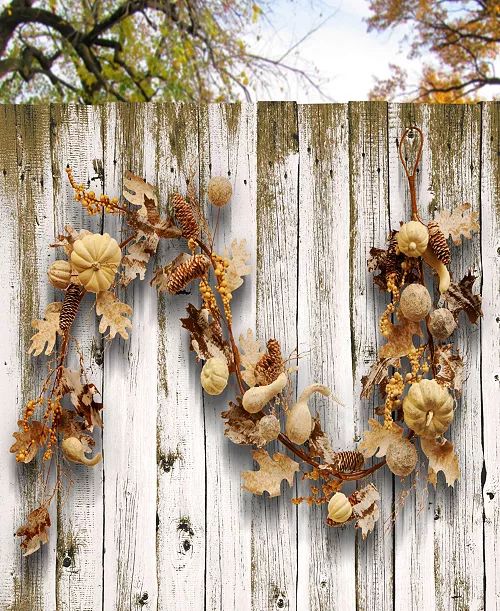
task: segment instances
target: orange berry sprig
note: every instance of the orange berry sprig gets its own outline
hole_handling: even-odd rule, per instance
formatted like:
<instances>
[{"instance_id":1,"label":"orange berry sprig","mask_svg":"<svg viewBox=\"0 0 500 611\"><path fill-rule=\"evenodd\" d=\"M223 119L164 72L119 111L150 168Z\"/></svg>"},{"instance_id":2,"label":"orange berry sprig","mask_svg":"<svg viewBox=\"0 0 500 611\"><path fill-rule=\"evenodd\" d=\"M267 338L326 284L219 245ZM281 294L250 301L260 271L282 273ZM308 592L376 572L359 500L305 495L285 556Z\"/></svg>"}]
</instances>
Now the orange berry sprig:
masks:
<instances>
[{"instance_id":1,"label":"orange berry sprig","mask_svg":"<svg viewBox=\"0 0 500 611\"><path fill-rule=\"evenodd\" d=\"M102 194L97 198L93 191L87 191L84 185L75 181L71 168L68 164L66 171L70 183L75 193L75 199L80 202L90 215L94 215L99 213L104 210L106 213L128 212L126 209L119 206L117 198L110 198L107 194Z\"/></svg>"}]
</instances>

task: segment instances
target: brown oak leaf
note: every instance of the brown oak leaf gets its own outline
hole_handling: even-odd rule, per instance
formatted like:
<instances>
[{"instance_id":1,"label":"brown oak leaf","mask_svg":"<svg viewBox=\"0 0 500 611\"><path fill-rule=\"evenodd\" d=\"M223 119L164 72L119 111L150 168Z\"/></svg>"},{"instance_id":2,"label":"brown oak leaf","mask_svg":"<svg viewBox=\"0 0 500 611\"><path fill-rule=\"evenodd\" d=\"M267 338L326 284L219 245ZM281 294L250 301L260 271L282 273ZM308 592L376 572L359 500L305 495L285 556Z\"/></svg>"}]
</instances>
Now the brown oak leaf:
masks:
<instances>
[{"instance_id":1,"label":"brown oak leaf","mask_svg":"<svg viewBox=\"0 0 500 611\"><path fill-rule=\"evenodd\" d=\"M414 335L422 336L422 331L419 323L410 321L401 316L399 322L396 324L389 322L389 332L386 337L387 343L380 348L379 353L379 358L396 358L406 356L414 349L413 338Z\"/></svg>"},{"instance_id":2,"label":"brown oak leaf","mask_svg":"<svg viewBox=\"0 0 500 611\"><path fill-rule=\"evenodd\" d=\"M112 339L118 334L127 341L128 337L127 328L132 328L132 322L126 317L131 315L133 311L131 307L127 304L120 302L114 294L110 291L102 291L97 294L96 301L96 314L102 317L99 326L99 332L103 334L109 328L108 338Z\"/></svg>"},{"instance_id":3,"label":"brown oak leaf","mask_svg":"<svg viewBox=\"0 0 500 611\"><path fill-rule=\"evenodd\" d=\"M371 430L363 432L363 439L357 449L363 454L366 459L373 456L382 457L386 455L388 449L391 444L400 440L403 434L403 429L393 422L390 429L384 427L384 425L374 419L369 419L368 423Z\"/></svg>"},{"instance_id":4,"label":"brown oak leaf","mask_svg":"<svg viewBox=\"0 0 500 611\"><path fill-rule=\"evenodd\" d=\"M378 491L374 484L370 483L362 489L354 491L350 498L352 506L353 516L356 520L355 527L361 529L363 539L366 539L367 535L374 529L375 524L378 520L380 515L379 509L377 501L381 499Z\"/></svg>"},{"instance_id":5,"label":"brown oak leaf","mask_svg":"<svg viewBox=\"0 0 500 611\"><path fill-rule=\"evenodd\" d=\"M128 217L128 225L132 228L146 236L155 236L158 238L174 238L182 236L181 230L175 226L172 218L162 219L157 209L155 201L144 195L144 205L147 215L142 215L142 209L133 214Z\"/></svg>"},{"instance_id":6,"label":"brown oak leaf","mask_svg":"<svg viewBox=\"0 0 500 611\"><path fill-rule=\"evenodd\" d=\"M455 208L451 213L449 210L444 210L435 217L434 221L438 223L440 229L446 239L450 236L455 244L460 245L462 236L471 240L473 231L479 231L480 227L478 221L479 217L479 213L475 211L468 212L471 207L469 203L465 203Z\"/></svg>"},{"instance_id":7,"label":"brown oak leaf","mask_svg":"<svg viewBox=\"0 0 500 611\"><path fill-rule=\"evenodd\" d=\"M281 483L284 479L292 487L295 474L299 469L299 464L290 458L278 452L271 457L266 450L259 449L253 452L253 459L259 464L260 468L258 471L246 471L242 472L243 484L243 488L249 492L258 495L262 495L266 490L270 497L280 496L280 489Z\"/></svg>"},{"instance_id":8,"label":"brown oak leaf","mask_svg":"<svg viewBox=\"0 0 500 611\"><path fill-rule=\"evenodd\" d=\"M51 244L52 247L62 247L67 255L70 256L73 250L73 245L76 240L80 239L86 235L89 235L91 232L85 229L82 229L78 231L74 229L71 225L67 224L64 228L65 234L61 234L57 236L55 243Z\"/></svg>"},{"instance_id":9,"label":"brown oak leaf","mask_svg":"<svg viewBox=\"0 0 500 611\"><path fill-rule=\"evenodd\" d=\"M472 288L477 277L469 270L459 283L451 283L449 289L442 295L447 304L448 308L456 318L460 311L464 311L468 317L471 323L476 323L479 318L483 315L481 308L481 295L472 293Z\"/></svg>"},{"instance_id":10,"label":"brown oak leaf","mask_svg":"<svg viewBox=\"0 0 500 611\"><path fill-rule=\"evenodd\" d=\"M241 363L244 368L241 373L243 379L248 386L252 387L256 385L255 370L256 364L265 353L262 348L262 343L255 338L252 330L248 328L246 334L240 334L239 341Z\"/></svg>"},{"instance_id":11,"label":"brown oak leaf","mask_svg":"<svg viewBox=\"0 0 500 611\"><path fill-rule=\"evenodd\" d=\"M332 448L329 439L322 429L320 419L317 415L313 420L313 426L311 434L307 443L310 451L311 456L322 458L327 463L331 464L335 463L336 457L336 453Z\"/></svg>"},{"instance_id":12,"label":"brown oak leaf","mask_svg":"<svg viewBox=\"0 0 500 611\"><path fill-rule=\"evenodd\" d=\"M146 235L140 230L134 239L127 249L127 254L123 256L121 263L123 268L120 280L121 286L128 286L138 275L141 280L145 280L144 279L150 257L155 254L160 240L156 234L150 235Z\"/></svg>"},{"instance_id":13,"label":"brown oak leaf","mask_svg":"<svg viewBox=\"0 0 500 611\"><path fill-rule=\"evenodd\" d=\"M60 383L60 389L63 394L69 393L71 402L77 412L85 421L87 430L92 431L94 426L98 426L102 428L102 419L100 413L103 407L102 403L95 401L94 396L99 393L96 386L82 379L80 371L64 368Z\"/></svg>"},{"instance_id":14,"label":"brown oak leaf","mask_svg":"<svg viewBox=\"0 0 500 611\"><path fill-rule=\"evenodd\" d=\"M234 371L234 367L231 350L228 344L223 337L221 328L219 323L212 318L208 310L203 308L197 309L193 304L188 304L187 309L188 317L180 319L183 327L188 330L191 336L191 349L196 353L198 358L204 360L214 357L226 359L228 365L229 371Z\"/></svg>"},{"instance_id":15,"label":"brown oak leaf","mask_svg":"<svg viewBox=\"0 0 500 611\"><path fill-rule=\"evenodd\" d=\"M454 450L454 446L450 441L443 439L442 441L430 438L421 437L420 440L422 450L429 460L429 482L436 486L437 480L437 475L439 471L443 471L446 481L449 486L453 486L455 481L460 478L460 471L458 462L458 458Z\"/></svg>"},{"instance_id":16,"label":"brown oak leaf","mask_svg":"<svg viewBox=\"0 0 500 611\"><path fill-rule=\"evenodd\" d=\"M25 537L20 546L24 551L24 556L27 556L35 552L40 548L41 544L46 544L48 541L48 534L46 529L50 527L51 523L48 511L45 506L41 506L30 513L27 517L26 523L19 528L16 533L17 536Z\"/></svg>"},{"instance_id":17,"label":"brown oak leaf","mask_svg":"<svg viewBox=\"0 0 500 611\"><path fill-rule=\"evenodd\" d=\"M143 216L147 216L147 209L145 205L145 198L151 200L156 208L158 207L158 202L155 188L141 177L134 174L130 171L126 171L123 181L123 197L132 205L139 207L139 211Z\"/></svg>"},{"instance_id":18,"label":"brown oak leaf","mask_svg":"<svg viewBox=\"0 0 500 611\"><path fill-rule=\"evenodd\" d=\"M413 267L409 269L403 270L402 263L406 261L406 257L396 251L396 242L395 237L397 233L394 229L387 237L387 241L389 245L387 249L382 249L374 247L370 248L370 257L367 261L368 271L373 273L378 271L379 273L373 277L374 283L382 290L386 291L388 275L395 272L400 279L406 271L406 279L409 284L416 279L415 271Z\"/></svg>"},{"instance_id":19,"label":"brown oak leaf","mask_svg":"<svg viewBox=\"0 0 500 611\"><path fill-rule=\"evenodd\" d=\"M12 434L17 441L10 447L10 452L16 454L20 462L29 463L36 455L40 447L44 445L48 435L48 428L42 422L35 420L31 420L27 426L27 430L25 429L23 421L18 421L19 431Z\"/></svg>"},{"instance_id":20,"label":"brown oak leaf","mask_svg":"<svg viewBox=\"0 0 500 611\"><path fill-rule=\"evenodd\" d=\"M388 368L392 366L397 366L399 359L397 358L380 358L372 365L368 374L361 378L362 385L361 398L369 398L374 390L375 386L379 385L386 377L388 373Z\"/></svg>"},{"instance_id":21,"label":"brown oak leaf","mask_svg":"<svg viewBox=\"0 0 500 611\"><path fill-rule=\"evenodd\" d=\"M259 422L265 414L262 411L254 414L251 414L244 410L241 404L241 398L236 403L232 402L229 403L229 409L221 413L221 417L225 419L225 426L224 435L228 437L233 443L244 445L255 445L262 448L268 442L260 433L259 426Z\"/></svg>"},{"instance_id":22,"label":"brown oak leaf","mask_svg":"<svg viewBox=\"0 0 500 611\"><path fill-rule=\"evenodd\" d=\"M445 344L447 345L436 346L434 353L434 362L437 372L435 379L440 385L450 388L460 393L462 389L464 372L464 363L459 354L453 353L453 344Z\"/></svg>"},{"instance_id":23,"label":"brown oak leaf","mask_svg":"<svg viewBox=\"0 0 500 611\"><path fill-rule=\"evenodd\" d=\"M235 238L231 243L229 251L226 249L224 254L229 260L229 265L227 268L225 278L228 290L232 292L238 288L243 284L243 278L241 277L251 273L251 267L247 264L251 254L247 251L245 239L238 241Z\"/></svg>"},{"instance_id":24,"label":"brown oak leaf","mask_svg":"<svg viewBox=\"0 0 500 611\"><path fill-rule=\"evenodd\" d=\"M49 355L52 353L56 340L57 335L61 333L59 326L59 319L62 306L62 302L54 302L47 305L45 312L45 318L42 320L32 320L32 326L38 331L31 338L31 343L27 353L36 356L40 355L45 350L45 354Z\"/></svg>"}]
</instances>

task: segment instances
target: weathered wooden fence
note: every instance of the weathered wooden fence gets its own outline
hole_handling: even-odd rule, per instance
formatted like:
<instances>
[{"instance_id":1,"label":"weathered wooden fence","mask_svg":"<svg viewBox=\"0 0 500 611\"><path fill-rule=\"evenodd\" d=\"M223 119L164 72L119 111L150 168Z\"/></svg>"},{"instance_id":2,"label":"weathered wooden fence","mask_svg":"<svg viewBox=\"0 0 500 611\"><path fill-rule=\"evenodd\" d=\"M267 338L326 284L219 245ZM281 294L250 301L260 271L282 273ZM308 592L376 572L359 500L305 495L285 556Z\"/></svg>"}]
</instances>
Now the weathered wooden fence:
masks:
<instances>
[{"instance_id":1,"label":"weathered wooden fence","mask_svg":"<svg viewBox=\"0 0 500 611\"><path fill-rule=\"evenodd\" d=\"M0 609L21 611L158 609L167 611L230 610L302 610L500 609L499 347L500 229L500 104L440 106L363 103L316 105L261 103L257 105L210 105L3 106L0 111L1 224L2 246L0 315L2 430L0 446ZM102 345L90 305L76 330L104 399L103 463L91 471L75 465L72 490L54 503L50 544L24 560L13 533L35 502L40 485L30 465L18 465L8 451L24 402L33 395L44 369L26 354L32 321L54 297L44 272L55 253L48 247L64 224L120 232L111 219L86 218L68 186L64 169L69 162L78 178L111 195L120 195L123 173L129 168L158 186L162 203L172 189L184 186L184 175L197 163L202 186L212 174L229 175L234 185L233 203L223 211L219 243L246 237L254 254L255 273L234 302L237 330L256 326L258 337L277 337L287 351L311 351L301 362L298 387L313 379L328 384L347 406L317 405L337 448L353 447L376 405L359 399L360 379L375 357L378 343L377 316L383 308L384 295L374 289L365 262L371 245L382 245L389 229L409 217L409 204L397 150L398 137L411 122L421 127L427 138L417 187L423 215L467 201L481 213L482 235L465 244L452 266L457 277L470 265L481 272L485 314L480 326L460 333L459 342L466 359L466 384L450 434L459 451L462 480L452 489L427 490L424 472L411 484L379 472L373 477L382 495L381 517L375 532L364 542L350 529L329 529L324 522L324 509L291 506L289 489L278 499L254 498L240 489L240 471L252 466L249 450L232 445L223 435L220 400L203 398L197 381L198 371L179 323L188 297L159 298L147 282L134 284L127 293L134 312L131 340ZM163 261L174 251L160 253Z\"/></svg>"}]
</instances>

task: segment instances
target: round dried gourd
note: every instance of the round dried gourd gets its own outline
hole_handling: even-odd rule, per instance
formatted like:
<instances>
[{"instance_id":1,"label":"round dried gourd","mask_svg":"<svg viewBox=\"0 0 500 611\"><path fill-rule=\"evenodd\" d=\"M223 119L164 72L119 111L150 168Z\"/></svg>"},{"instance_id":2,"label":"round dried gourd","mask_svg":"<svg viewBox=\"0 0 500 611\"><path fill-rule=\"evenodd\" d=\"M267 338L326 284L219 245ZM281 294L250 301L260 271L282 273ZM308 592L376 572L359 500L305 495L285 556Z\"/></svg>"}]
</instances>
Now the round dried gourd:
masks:
<instances>
[{"instance_id":1,"label":"round dried gourd","mask_svg":"<svg viewBox=\"0 0 500 611\"><path fill-rule=\"evenodd\" d=\"M81 283L87 291L97 293L108 289L112 283L121 260L121 250L117 242L106 233L102 234L89 234L75 241L73 245L73 250L71 254L71 264L74 270L78 273L78 277Z\"/></svg>"},{"instance_id":2,"label":"round dried gourd","mask_svg":"<svg viewBox=\"0 0 500 611\"><path fill-rule=\"evenodd\" d=\"M404 254L410 257L419 257L424 253L427 247L429 238L429 233L427 227L419 221L411 221L402 225L397 235L398 249Z\"/></svg>"},{"instance_id":3,"label":"round dried gourd","mask_svg":"<svg viewBox=\"0 0 500 611\"><path fill-rule=\"evenodd\" d=\"M206 392L211 395L217 395L221 394L228 384L229 372L226 360L219 357L213 357L208 359L203 367L200 375L201 385Z\"/></svg>"},{"instance_id":4,"label":"round dried gourd","mask_svg":"<svg viewBox=\"0 0 500 611\"><path fill-rule=\"evenodd\" d=\"M401 477L405 477L413 472L417 463L418 456L415 446L407 438L401 438L400 440L389 445L386 455L386 461L388 466L392 473Z\"/></svg>"},{"instance_id":5,"label":"round dried gourd","mask_svg":"<svg viewBox=\"0 0 500 611\"><path fill-rule=\"evenodd\" d=\"M340 492L336 492L331 498L328 504L328 518L334 522L339 523L344 523L352 516L352 506L346 495Z\"/></svg>"},{"instance_id":6,"label":"round dried gourd","mask_svg":"<svg viewBox=\"0 0 500 611\"><path fill-rule=\"evenodd\" d=\"M208 198L211 204L217 207L223 207L229 202L232 195L232 186L230 181L226 178L217 176L210 179L207 190L208 194Z\"/></svg>"},{"instance_id":7,"label":"round dried gourd","mask_svg":"<svg viewBox=\"0 0 500 611\"><path fill-rule=\"evenodd\" d=\"M454 403L453 398L447 389L441 386L434 380L423 379L420 382L413 384L403 402L404 419L408 427L414 431L418 435L426 437L434 437L443 434L448 428L453 420L454 410Z\"/></svg>"},{"instance_id":8,"label":"round dried gourd","mask_svg":"<svg viewBox=\"0 0 500 611\"><path fill-rule=\"evenodd\" d=\"M281 429L279 421L277 417L272 414L261 417L258 423L258 431L261 437L263 437L267 442L272 441L278 438Z\"/></svg>"},{"instance_id":9,"label":"round dried gourd","mask_svg":"<svg viewBox=\"0 0 500 611\"><path fill-rule=\"evenodd\" d=\"M52 286L64 290L68 287L71 281L71 275L72 271L71 266L69 262L65 260L56 260L50 267L47 273L50 282Z\"/></svg>"},{"instance_id":10,"label":"round dried gourd","mask_svg":"<svg viewBox=\"0 0 500 611\"><path fill-rule=\"evenodd\" d=\"M400 298L400 306L401 312L405 318L413 322L418 322L424 319L430 311L432 304L430 293L423 284L413 283L403 289Z\"/></svg>"},{"instance_id":11,"label":"round dried gourd","mask_svg":"<svg viewBox=\"0 0 500 611\"><path fill-rule=\"evenodd\" d=\"M432 336L437 339L446 339L452 334L456 327L456 321L451 311L446 308L438 308L431 313L429 318L428 325L429 330Z\"/></svg>"}]
</instances>

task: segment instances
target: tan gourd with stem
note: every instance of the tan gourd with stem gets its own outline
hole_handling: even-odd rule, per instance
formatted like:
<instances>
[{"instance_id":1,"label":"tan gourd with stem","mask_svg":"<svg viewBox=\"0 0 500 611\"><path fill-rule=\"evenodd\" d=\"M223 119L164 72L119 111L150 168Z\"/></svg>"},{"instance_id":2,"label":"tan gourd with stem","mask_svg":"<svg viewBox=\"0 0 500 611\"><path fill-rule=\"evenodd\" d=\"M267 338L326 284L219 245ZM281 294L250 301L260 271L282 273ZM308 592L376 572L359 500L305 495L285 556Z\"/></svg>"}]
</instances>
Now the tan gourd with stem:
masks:
<instances>
[{"instance_id":1,"label":"tan gourd with stem","mask_svg":"<svg viewBox=\"0 0 500 611\"><path fill-rule=\"evenodd\" d=\"M262 410L265 405L281 392L286 385L288 379L286 373L281 373L275 381L268 385L253 387L246 391L243 396L242 403L244 409L250 413L256 413Z\"/></svg>"},{"instance_id":2,"label":"tan gourd with stem","mask_svg":"<svg viewBox=\"0 0 500 611\"><path fill-rule=\"evenodd\" d=\"M310 436L313 425L312 417L307 403L310 397L313 393L318 392L325 396L329 396L331 392L327 387L319 384L313 384L304 389L295 405L291 408L287 414L285 433L290 440L298 445L302 445Z\"/></svg>"}]
</instances>

